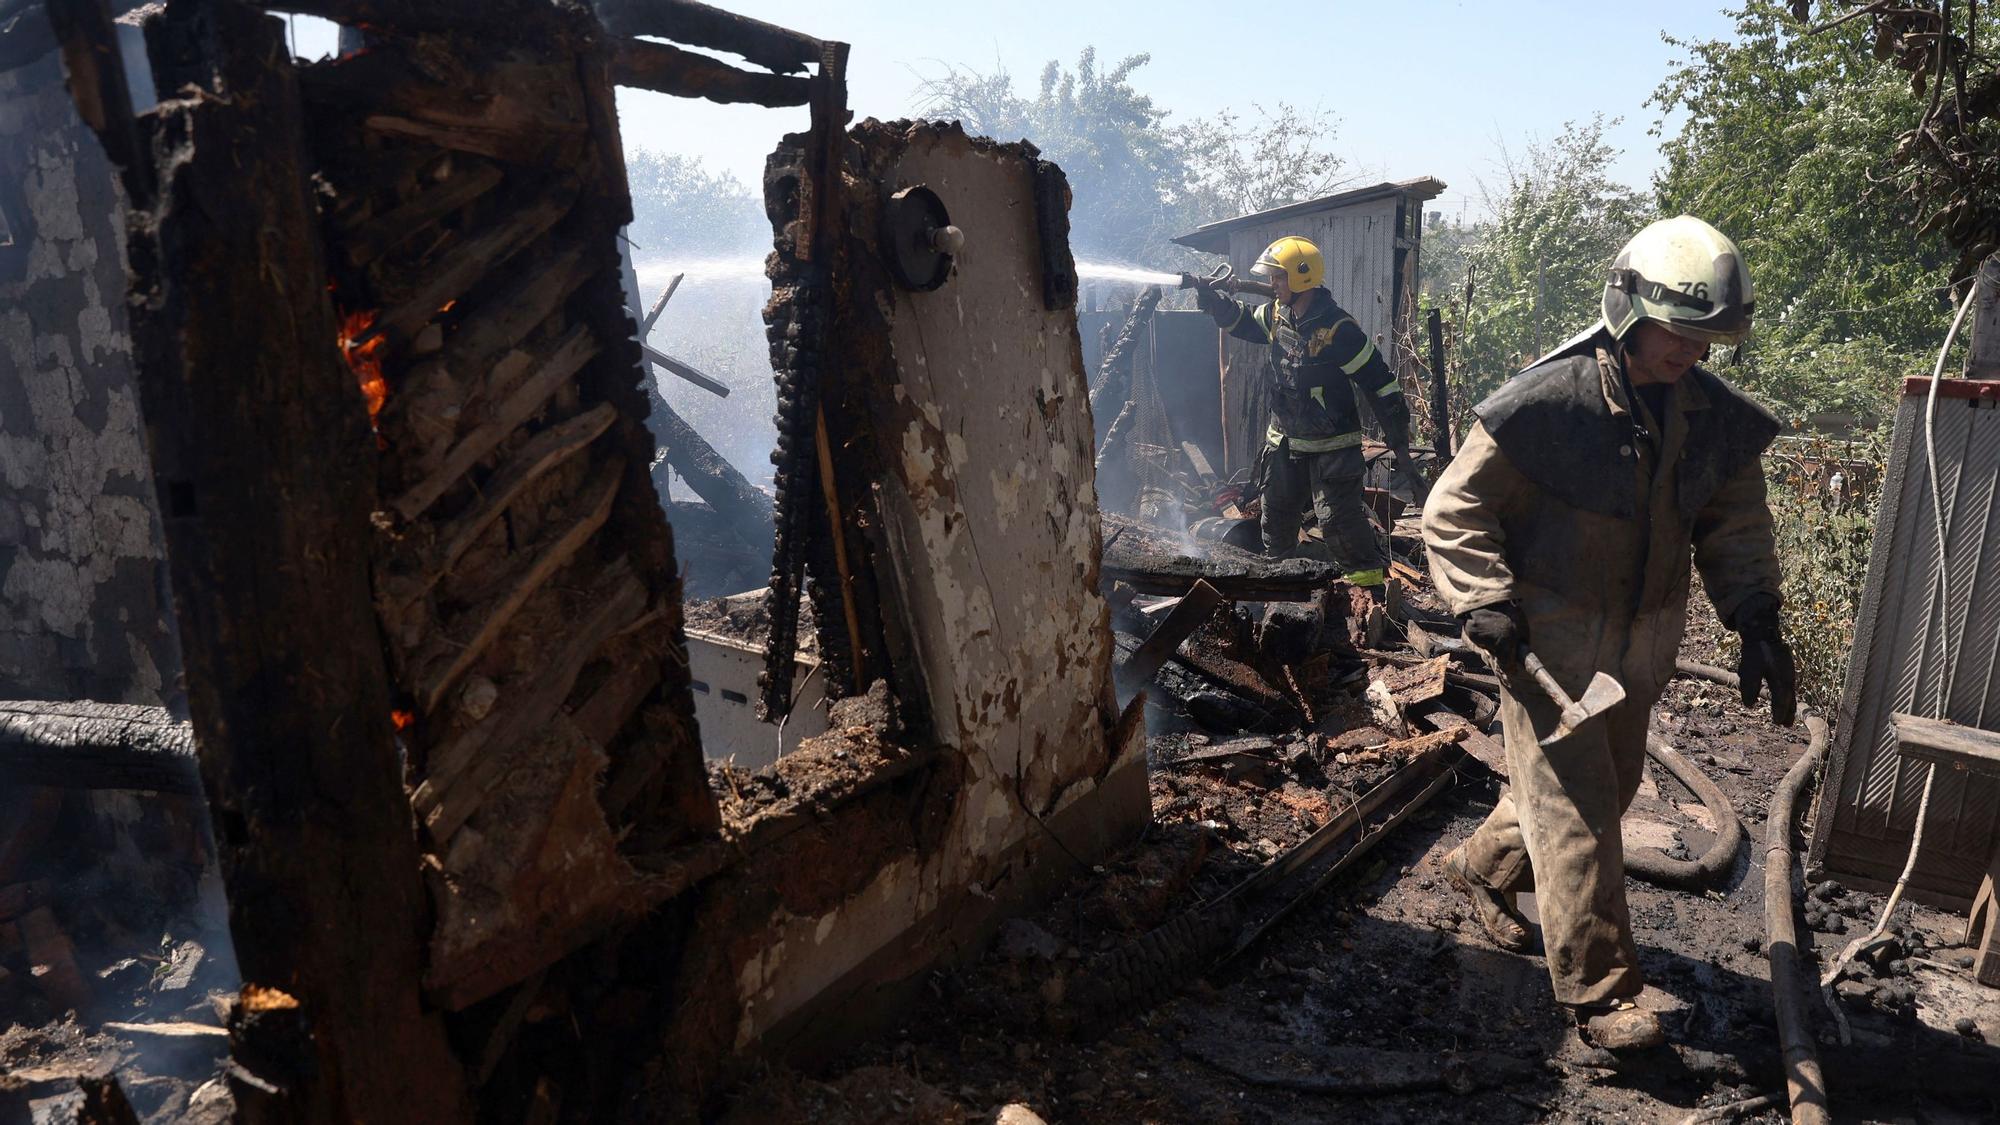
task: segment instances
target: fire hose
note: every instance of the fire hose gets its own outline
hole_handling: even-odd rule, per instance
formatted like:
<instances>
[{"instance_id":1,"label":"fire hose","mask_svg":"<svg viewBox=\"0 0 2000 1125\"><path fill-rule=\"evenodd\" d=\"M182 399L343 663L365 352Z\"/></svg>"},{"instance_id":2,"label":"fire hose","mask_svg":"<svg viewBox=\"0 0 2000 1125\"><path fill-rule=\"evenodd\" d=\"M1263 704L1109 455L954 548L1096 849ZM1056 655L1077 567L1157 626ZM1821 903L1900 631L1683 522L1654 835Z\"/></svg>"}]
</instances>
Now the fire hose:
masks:
<instances>
[{"instance_id":1,"label":"fire hose","mask_svg":"<svg viewBox=\"0 0 2000 1125\"><path fill-rule=\"evenodd\" d=\"M1676 889L1697 890L1710 885L1732 870L1747 834L1727 797L1708 775L1657 736L1648 736L1646 752L1692 792L1707 809L1716 829L1716 838L1702 856L1694 860L1677 860L1654 848L1637 848L1629 852L1624 860L1627 873L1651 883Z\"/></svg>"},{"instance_id":2,"label":"fire hose","mask_svg":"<svg viewBox=\"0 0 2000 1125\"><path fill-rule=\"evenodd\" d=\"M1799 801L1824 753L1828 734L1827 724L1819 716L1805 715L1809 739L1807 751L1787 772L1774 795L1767 821L1765 906L1767 922L1766 941L1783 1064L1785 1068L1793 1125L1823 1125L1830 1120L1826 1089L1800 984L1804 976L1797 941L1792 878L1795 854L1789 838ZM1735 690L1740 679L1725 670L1682 659L1677 670Z\"/></svg>"}]
</instances>

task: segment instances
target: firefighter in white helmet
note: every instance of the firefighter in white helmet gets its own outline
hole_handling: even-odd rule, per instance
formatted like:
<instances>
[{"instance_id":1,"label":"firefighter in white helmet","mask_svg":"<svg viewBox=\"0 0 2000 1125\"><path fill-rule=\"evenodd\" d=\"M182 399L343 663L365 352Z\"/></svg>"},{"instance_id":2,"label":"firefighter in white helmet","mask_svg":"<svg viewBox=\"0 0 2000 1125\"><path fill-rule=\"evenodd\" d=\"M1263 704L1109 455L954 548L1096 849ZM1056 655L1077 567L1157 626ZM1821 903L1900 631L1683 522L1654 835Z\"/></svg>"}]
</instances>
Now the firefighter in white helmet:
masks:
<instances>
[{"instance_id":1,"label":"firefighter in white helmet","mask_svg":"<svg viewBox=\"0 0 2000 1125\"><path fill-rule=\"evenodd\" d=\"M1643 1049L1664 1040L1657 1018L1633 1002L1643 986L1625 898L1620 819L1639 786L1650 713L1673 671L1685 621L1693 563L1722 622L1742 635L1741 691L1748 706L1768 683L1774 719L1789 726L1795 706L1794 662L1779 630L1780 578L1760 456L1781 425L1750 397L1697 364L1713 343L1738 344L1750 329L1754 291L1734 242L1700 219L1683 216L1650 224L1625 246L1610 268L1599 322L1509 381L1475 410L1477 422L1431 494L1422 523L1431 569L1441 595L1501 676L1509 789L1475 835L1445 859L1446 874L1468 895L1488 935L1505 949L1525 950L1530 936L1513 894L1534 889L1555 999L1573 1009L1585 1039L1614 1050ZM1625 702L1547 749L1538 744L1558 727L1558 712L1521 669L1521 656L1531 649L1573 697L1600 671L1624 684Z\"/></svg>"},{"instance_id":2,"label":"firefighter in white helmet","mask_svg":"<svg viewBox=\"0 0 2000 1125\"><path fill-rule=\"evenodd\" d=\"M1210 286L1197 284L1197 301L1222 329L1247 342L1269 346L1276 380L1259 477L1262 500L1261 533L1266 554L1283 555L1296 551L1306 510L1313 511L1328 555L1355 585L1380 589L1386 578L1387 555L1364 506L1362 430L1356 399L1366 397L1397 460L1400 481L1421 492L1409 453L1409 417L1401 384L1367 334L1322 285L1325 264L1320 249L1303 237L1286 236L1271 243L1251 271L1272 282L1277 296L1271 301L1248 308Z\"/></svg>"}]
</instances>

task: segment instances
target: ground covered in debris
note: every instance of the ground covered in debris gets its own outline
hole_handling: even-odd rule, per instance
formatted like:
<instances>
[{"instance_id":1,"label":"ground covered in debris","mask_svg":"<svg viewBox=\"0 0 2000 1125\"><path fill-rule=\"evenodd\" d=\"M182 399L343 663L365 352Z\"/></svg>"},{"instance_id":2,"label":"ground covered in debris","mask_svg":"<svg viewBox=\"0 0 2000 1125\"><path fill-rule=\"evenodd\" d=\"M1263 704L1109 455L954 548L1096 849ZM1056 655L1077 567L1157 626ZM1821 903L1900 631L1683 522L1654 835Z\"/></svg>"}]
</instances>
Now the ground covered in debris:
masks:
<instances>
[{"instance_id":1,"label":"ground covered in debris","mask_svg":"<svg viewBox=\"0 0 2000 1125\"><path fill-rule=\"evenodd\" d=\"M1075 991L1109 956L1250 877L1395 771L1414 743L1381 736L1352 676L1333 669L1322 698L1344 698L1344 709L1272 734L1175 729L1150 742L1155 823L1145 838L1076 880L1072 892L1033 918L1009 921L982 960L929 977L927 999L891 1030L822 1068L765 1070L741 1084L730 1106L730 1121L919 1122L1612 1121L1678 1121L1697 1110L1776 1093L1780 1107L1748 1108L1737 1119L1781 1120L1783 1087L1763 939L1763 817L1779 778L1805 748L1804 729L1778 730L1713 683L1677 679L1658 708L1657 729L1719 783L1751 836L1724 886L1706 894L1627 884L1649 989L1642 1001L1661 1011L1672 1046L1626 1062L1580 1044L1554 1006L1541 959L1496 950L1441 874L1440 859L1480 823L1500 783L1468 756L1439 796L1247 949L1210 967L1190 966L1107 1018L1076 1015ZM1843 1045L1830 1012L1815 1012L1836 1112L1843 1121L1992 1121L2000 1110L2000 994L1973 983L1960 918L1908 905L1899 909L1890 946L1849 969L1835 989L1850 1041ZM1658 846L1679 859L1702 853L1715 824L1695 796L1649 760L1647 780L1625 824L1628 846ZM1819 882L1805 899L1812 957L1828 957L1875 921L1882 898ZM1688 656L1716 662L1712 625L1691 638ZM1401 670L1374 660L1363 674L1372 682Z\"/></svg>"},{"instance_id":2,"label":"ground covered in debris","mask_svg":"<svg viewBox=\"0 0 2000 1125\"><path fill-rule=\"evenodd\" d=\"M111 1075L138 1120L146 1122L230 1121L234 1108L221 1078L228 1050L225 1022L239 983L200 807L180 797L112 791L72 792L26 787L0 795L0 875L0 938L0 1121L67 1122L104 1110L87 1102L92 1081Z\"/></svg>"}]
</instances>

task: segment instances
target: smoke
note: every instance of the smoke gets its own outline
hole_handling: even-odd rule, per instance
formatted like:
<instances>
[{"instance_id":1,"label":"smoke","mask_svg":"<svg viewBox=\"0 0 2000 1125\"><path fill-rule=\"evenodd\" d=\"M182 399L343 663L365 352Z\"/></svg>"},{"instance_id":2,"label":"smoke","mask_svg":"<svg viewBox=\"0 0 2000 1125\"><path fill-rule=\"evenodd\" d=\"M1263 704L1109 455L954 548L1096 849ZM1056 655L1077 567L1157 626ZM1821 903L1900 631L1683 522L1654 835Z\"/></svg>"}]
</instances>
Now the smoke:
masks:
<instances>
[{"instance_id":1,"label":"smoke","mask_svg":"<svg viewBox=\"0 0 2000 1125\"><path fill-rule=\"evenodd\" d=\"M660 369L653 374L667 403L752 482L768 488L773 477L769 456L775 444L775 384L768 357L762 310L771 293L761 254L747 253L685 260L642 256L634 262L644 306L649 309L677 273L684 276L647 340L653 347L688 363L731 388L724 399Z\"/></svg>"}]
</instances>

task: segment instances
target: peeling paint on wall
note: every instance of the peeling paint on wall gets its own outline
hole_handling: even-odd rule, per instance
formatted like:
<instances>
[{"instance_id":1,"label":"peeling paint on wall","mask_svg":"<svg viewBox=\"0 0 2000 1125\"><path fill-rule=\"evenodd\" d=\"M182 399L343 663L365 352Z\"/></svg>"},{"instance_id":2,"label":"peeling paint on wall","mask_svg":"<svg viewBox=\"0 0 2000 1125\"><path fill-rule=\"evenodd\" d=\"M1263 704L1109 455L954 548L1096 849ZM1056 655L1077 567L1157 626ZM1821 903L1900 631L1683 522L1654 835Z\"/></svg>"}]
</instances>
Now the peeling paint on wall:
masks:
<instances>
[{"instance_id":1,"label":"peeling paint on wall","mask_svg":"<svg viewBox=\"0 0 2000 1125\"><path fill-rule=\"evenodd\" d=\"M968 137L954 125L867 122L857 128L844 227L850 235L852 353L833 357L870 415L862 424L880 472L870 485L881 519L874 578L916 671L897 682L919 689L931 736L956 768L956 785L925 799L949 799L948 820L936 845L882 862L860 889L808 916L776 911L737 946L735 1046L740 1051L831 996L914 971L983 919L995 920L1072 866L1037 858L1043 849L1086 853L1146 821L1142 752L1115 745L1108 608L1098 589L1100 540L1094 483L1093 429L1073 312L1043 307L1032 150ZM882 197L917 183L936 191L966 237L951 277L937 292L915 292L892 285L869 242ZM1057 848L1050 822L1063 811L1091 823L1092 843L1076 830Z\"/></svg>"},{"instance_id":2,"label":"peeling paint on wall","mask_svg":"<svg viewBox=\"0 0 2000 1125\"><path fill-rule=\"evenodd\" d=\"M54 55L0 76L0 168L9 169L0 196L16 244L0 248L0 697L162 703L175 697L179 662L165 601L160 531L136 402L123 304L123 203L110 165L76 114Z\"/></svg>"}]
</instances>

